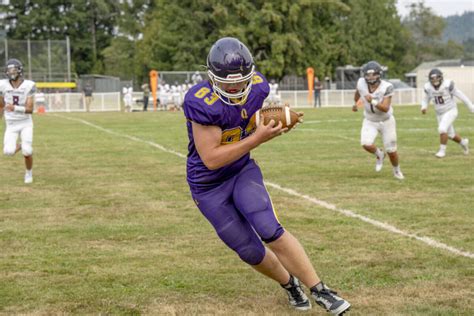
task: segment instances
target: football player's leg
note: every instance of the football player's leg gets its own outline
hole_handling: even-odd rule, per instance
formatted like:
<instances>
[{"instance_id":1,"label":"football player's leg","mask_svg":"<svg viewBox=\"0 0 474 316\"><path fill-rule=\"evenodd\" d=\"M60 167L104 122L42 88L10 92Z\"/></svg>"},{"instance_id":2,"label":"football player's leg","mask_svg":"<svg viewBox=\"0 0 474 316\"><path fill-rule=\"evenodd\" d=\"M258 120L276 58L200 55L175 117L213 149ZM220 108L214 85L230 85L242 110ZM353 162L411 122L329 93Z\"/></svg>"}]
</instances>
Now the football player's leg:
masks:
<instances>
[{"instance_id":1,"label":"football player's leg","mask_svg":"<svg viewBox=\"0 0 474 316\"><path fill-rule=\"evenodd\" d=\"M318 283L319 279L316 274L301 244L289 232L285 232L283 228L277 219L268 193L264 185L262 175L257 165L253 162L242 171L236 180L233 197L236 207L248 220L257 233L276 255L281 263L291 274L295 276L308 286L311 287Z\"/></svg>"},{"instance_id":2,"label":"football player's leg","mask_svg":"<svg viewBox=\"0 0 474 316\"><path fill-rule=\"evenodd\" d=\"M396 179L402 180L405 178L400 168L399 162L399 158L397 150L397 142L396 125L396 121L393 116L384 122L383 127L383 132L382 137L384 145L393 167L393 174Z\"/></svg>"},{"instance_id":3,"label":"football player's leg","mask_svg":"<svg viewBox=\"0 0 474 316\"><path fill-rule=\"evenodd\" d=\"M375 171L378 172L382 171L384 156L385 158L385 153L379 148L375 144L375 139L379 132L379 123L370 121L364 118L363 124L361 130L361 144L364 149L368 152L374 154L376 158Z\"/></svg>"},{"instance_id":4,"label":"football player's leg","mask_svg":"<svg viewBox=\"0 0 474 316\"><path fill-rule=\"evenodd\" d=\"M230 248L236 252L243 261L251 265L257 265L261 263L265 255L265 248L260 240L244 217L237 211L232 201L232 193L234 181L231 179L214 189L204 193L193 193L193 198L201 212L211 224L222 241Z\"/></svg>"},{"instance_id":5,"label":"football player's leg","mask_svg":"<svg viewBox=\"0 0 474 316\"><path fill-rule=\"evenodd\" d=\"M33 128L32 124L27 124L26 126L22 128L21 133L21 147L22 153L25 159L25 165L27 170L31 170L33 165L33 149L32 145L33 141Z\"/></svg>"},{"instance_id":6,"label":"football player's leg","mask_svg":"<svg viewBox=\"0 0 474 316\"><path fill-rule=\"evenodd\" d=\"M440 143L444 145L446 145L448 140L448 138L454 138L455 134L454 130L453 125L454 122L457 117L458 113L457 109L453 109L443 114L438 117L439 126L438 124L438 131L440 135Z\"/></svg>"},{"instance_id":7,"label":"football player's leg","mask_svg":"<svg viewBox=\"0 0 474 316\"><path fill-rule=\"evenodd\" d=\"M11 156L13 156L17 151L17 142L19 135L19 131L15 130L13 126L9 126L7 125L4 136L4 144L3 151L4 155Z\"/></svg>"},{"instance_id":8,"label":"football player's leg","mask_svg":"<svg viewBox=\"0 0 474 316\"><path fill-rule=\"evenodd\" d=\"M454 122L456 119L458 115L458 111L454 109L449 111L443 115L442 124L444 127L446 135L447 133L448 138L458 143L460 143L462 140L461 136L456 133L454 127Z\"/></svg>"},{"instance_id":9,"label":"football player's leg","mask_svg":"<svg viewBox=\"0 0 474 316\"><path fill-rule=\"evenodd\" d=\"M393 116L385 121L383 125L383 129L382 138L385 150L389 156L391 163L394 167L399 165L398 159L397 148L396 120Z\"/></svg>"},{"instance_id":10,"label":"football player's leg","mask_svg":"<svg viewBox=\"0 0 474 316\"><path fill-rule=\"evenodd\" d=\"M364 119L363 124L361 130L361 144L364 149L370 153L376 154L377 148L374 143L376 138L378 134L378 131L376 125L377 123Z\"/></svg>"},{"instance_id":11,"label":"football player's leg","mask_svg":"<svg viewBox=\"0 0 474 316\"><path fill-rule=\"evenodd\" d=\"M277 239L282 235L284 231L277 219L268 193L264 185L262 175L259 168L253 160L240 172L236 179L233 194L233 199L236 207L250 223L262 240L268 243Z\"/></svg>"}]
</instances>

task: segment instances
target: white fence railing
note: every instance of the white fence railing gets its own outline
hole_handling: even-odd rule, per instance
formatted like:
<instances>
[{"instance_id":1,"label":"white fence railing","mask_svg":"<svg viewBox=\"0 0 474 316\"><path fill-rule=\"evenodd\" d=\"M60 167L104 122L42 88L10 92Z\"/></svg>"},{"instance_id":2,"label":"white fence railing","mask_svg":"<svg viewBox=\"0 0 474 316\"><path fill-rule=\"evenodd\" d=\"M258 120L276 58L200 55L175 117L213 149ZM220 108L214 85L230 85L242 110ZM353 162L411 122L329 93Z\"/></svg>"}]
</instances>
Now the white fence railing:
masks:
<instances>
[{"instance_id":1,"label":"white fence railing","mask_svg":"<svg viewBox=\"0 0 474 316\"><path fill-rule=\"evenodd\" d=\"M53 93L51 94L45 94L45 103L44 105L47 112L86 112L85 100L82 93ZM117 93L94 93L92 99L90 106L90 112L115 111L121 111L121 98L120 93L116 92ZM36 97L36 109L40 104Z\"/></svg>"},{"instance_id":2,"label":"white fence railing","mask_svg":"<svg viewBox=\"0 0 474 316\"><path fill-rule=\"evenodd\" d=\"M354 105L354 96L355 90L321 90L321 107L346 107ZM280 97L282 103L287 103L294 107L314 107L315 102L314 100L314 96L309 95L308 90L304 91L279 91ZM394 94L392 98L392 104L397 105L419 104L423 96L423 89L400 89L394 90Z\"/></svg>"},{"instance_id":3,"label":"white fence railing","mask_svg":"<svg viewBox=\"0 0 474 316\"><path fill-rule=\"evenodd\" d=\"M86 112L85 100L82 93L54 93L52 94L45 94L45 107L47 112ZM94 93L90 108L90 112L113 111L121 111L122 107L122 95L118 92L113 93ZM321 90L321 103L322 107L347 107L353 105L354 90ZM287 103L294 107L307 108L314 107L314 96L310 97L308 91L279 91L281 103ZM397 105L401 105L420 104L423 93L423 89L400 89L394 91L394 95L392 98L392 104ZM133 92L133 98L135 101L144 99L142 92ZM142 103L135 102L134 109L142 109ZM149 110L153 110L153 103L151 98L148 106Z\"/></svg>"}]
</instances>

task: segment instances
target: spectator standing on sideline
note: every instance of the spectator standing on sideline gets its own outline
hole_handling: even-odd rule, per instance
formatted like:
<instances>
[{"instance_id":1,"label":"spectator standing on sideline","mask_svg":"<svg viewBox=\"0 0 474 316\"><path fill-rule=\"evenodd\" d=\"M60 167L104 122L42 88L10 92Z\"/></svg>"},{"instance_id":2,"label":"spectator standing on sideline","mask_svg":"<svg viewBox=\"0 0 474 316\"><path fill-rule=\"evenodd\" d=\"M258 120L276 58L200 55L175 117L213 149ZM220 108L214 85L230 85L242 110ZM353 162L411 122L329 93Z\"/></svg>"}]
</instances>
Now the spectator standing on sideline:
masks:
<instances>
[{"instance_id":1,"label":"spectator standing on sideline","mask_svg":"<svg viewBox=\"0 0 474 316\"><path fill-rule=\"evenodd\" d=\"M34 96L37 88L34 81L23 79L23 67L21 62L16 59L11 59L6 62L5 72L7 79L0 80L0 119L5 115L6 128L4 138L4 146L3 151L5 155L12 156L21 150L23 155L26 169L24 178L24 182L28 184L33 182L33 176L32 172L33 162L33 150L32 146L33 140L33 123L32 116L34 105ZM16 144L19 136L21 140L21 144Z\"/></svg>"},{"instance_id":2,"label":"spectator standing on sideline","mask_svg":"<svg viewBox=\"0 0 474 316\"><path fill-rule=\"evenodd\" d=\"M268 99L268 103L271 105L278 105L280 104L281 100L280 96L278 92L279 84L273 79L272 78L270 85L269 83L270 90Z\"/></svg>"},{"instance_id":3,"label":"spectator standing on sideline","mask_svg":"<svg viewBox=\"0 0 474 316\"><path fill-rule=\"evenodd\" d=\"M126 84L128 85L124 86L122 91L123 95L123 99L125 107L125 111L127 112L131 112L132 111L133 95L133 89L130 84Z\"/></svg>"},{"instance_id":4,"label":"spectator standing on sideline","mask_svg":"<svg viewBox=\"0 0 474 316\"><path fill-rule=\"evenodd\" d=\"M150 92L150 88L147 82L144 82L141 88L143 92L143 111L147 111L147 109L149 101Z\"/></svg>"},{"instance_id":5,"label":"spectator standing on sideline","mask_svg":"<svg viewBox=\"0 0 474 316\"><path fill-rule=\"evenodd\" d=\"M192 76L192 78L191 79L194 85L202 81L203 80L201 75L197 70Z\"/></svg>"},{"instance_id":6,"label":"spectator standing on sideline","mask_svg":"<svg viewBox=\"0 0 474 316\"><path fill-rule=\"evenodd\" d=\"M269 93L269 84L263 75L255 71L254 59L247 47L237 39L226 37L218 40L212 47L208 55L207 62L209 80L204 81L192 87L185 96L184 107L189 141L187 161L187 178L192 197L201 212L213 226L219 238L245 262L257 271L277 282L287 293L290 306L298 310L309 310L312 304L305 293L299 280L309 288L316 302L334 315L340 315L350 308L350 304L327 287L318 277L304 249L297 239L280 224L274 210L259 167L250 156L250 151L262 144L289 131L280 122L277 126L273 120L266 126L262 122L256 127L255 118L256 112L261 109Z\"/></svg>"},{"instance_id":7,"label":"spectator standing on sideline","mask_svg":"<svg viewBox=\"0 0 474 316\"><path fill-rule=\"evenodd\" d=\"M323 85L322 83L317 76L315 76L314 83L314 105L316 107L321 107L321 90L323 89Z\"/></svg>"},{"instance_id":8,"label":"spectator standing on sideline","mask_svg":"<svg viewBox=\"0 0 474 316\"><path fill-rule=\"evenodd\" d=\"M86 109L87 112L91 111L90 110L90 106L93 100L93 89L90 83L88 82L87 82L84 87L83 90L83 96Z\"/></svg>"}]
</instances>

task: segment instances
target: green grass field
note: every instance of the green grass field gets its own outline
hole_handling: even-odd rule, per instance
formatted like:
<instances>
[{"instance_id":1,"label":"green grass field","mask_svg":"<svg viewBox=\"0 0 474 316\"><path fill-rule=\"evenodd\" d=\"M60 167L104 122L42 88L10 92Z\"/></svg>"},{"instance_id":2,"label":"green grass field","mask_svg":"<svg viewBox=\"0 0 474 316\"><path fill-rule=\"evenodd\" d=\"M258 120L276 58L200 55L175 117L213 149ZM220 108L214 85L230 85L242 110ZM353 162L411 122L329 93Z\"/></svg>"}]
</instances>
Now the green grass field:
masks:
<instances>
[{"instance_id":1,"label":"green grass field","mask_svg":"<svg viewBox=\"0 0 474 316\"><path fill-rule=\"evenodd\" d=\"M35 116L34 166L34 183L28 186L23 183L24 167L21 155L0 158L0 314L82 314L219 315L299 315L288 308L286 295L278 285L260 275L240 261L219 239L191 200L185 177L185 157L187 150L187 137L183 113L84 113ZM339 212L346 210L395 227L403 232L431 239L472 255L474 250L474 151L467 157L456 143L450 142L446 159L438 159L433 156L438 148L437 124L433 109L424 117L419 112L419 107L395 107L401 166L407 179L401 182L392 177L388 159L381 173L374 172L375 159L359 146L362 112L353 113L348 109L305 109L305 122L295 130L254 150L253 155L261 167L280 220L304 245L321 278L351 302L353 315L474 315L474 258L436 247L412 237L403 236ZM460 113L455 125L457 131L474 145L474 117L460 104ZM314 307L307 315L324 315L322 308ZM334 205L336 212L316 203L322 201ZM291 194L276 187L293 190Z\"/></svg>"}]
</instances>

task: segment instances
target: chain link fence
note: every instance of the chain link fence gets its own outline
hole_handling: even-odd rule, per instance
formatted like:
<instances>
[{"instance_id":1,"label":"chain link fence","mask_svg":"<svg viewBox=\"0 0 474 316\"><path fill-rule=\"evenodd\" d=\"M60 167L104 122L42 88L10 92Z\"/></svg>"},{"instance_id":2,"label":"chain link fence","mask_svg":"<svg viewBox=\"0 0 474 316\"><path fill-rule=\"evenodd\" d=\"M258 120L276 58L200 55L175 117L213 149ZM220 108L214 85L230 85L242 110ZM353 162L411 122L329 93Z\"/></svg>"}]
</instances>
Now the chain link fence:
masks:
<instances>
[{"instance_id":1,"label":"chain link fence","mask_svg":"<svg viewBox=\"0 0 474 316\"><path fill-rule=\"evenodd\" d=\"M24 68L23 72L25 78L39 82L69 82L74 78L71 78L71 62L69 37L64 40L18 40L4 39L0 46L0 60L6 63L7 59L14 58L19 59L22 63Z\"/></svg>"}]
</instances>

